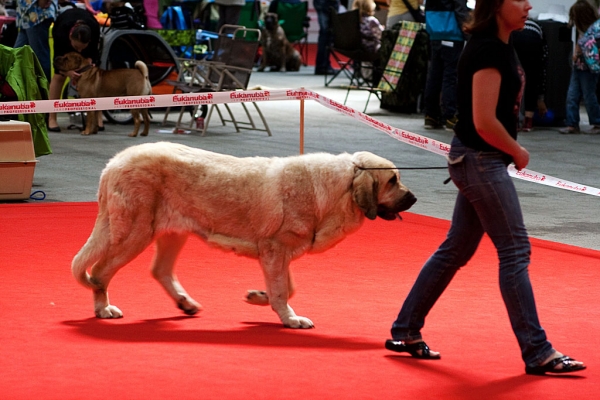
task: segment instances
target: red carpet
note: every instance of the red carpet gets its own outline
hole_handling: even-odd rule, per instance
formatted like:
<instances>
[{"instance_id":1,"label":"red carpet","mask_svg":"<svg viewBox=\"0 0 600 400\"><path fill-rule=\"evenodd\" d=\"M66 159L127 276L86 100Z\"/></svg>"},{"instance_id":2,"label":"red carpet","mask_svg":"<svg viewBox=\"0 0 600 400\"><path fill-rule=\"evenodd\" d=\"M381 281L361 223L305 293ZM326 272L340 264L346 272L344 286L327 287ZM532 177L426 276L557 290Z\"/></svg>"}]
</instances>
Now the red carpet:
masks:
<instances>
[{"instance_id":1,"label":"red carpet","mask_svg":"<svg viewBox=\"0 0 600 400\"><path fill-rule=\"evenodd\" d=\"M531 275L542 323L555 347L587 363L587 371L567 377L527 377L498 291L496 256L489 241L484 241L473 261L459 273L428 318L424 336L431 347L443 353L440 361L422 361L392 353L382 348L390 327L423 262L444 238L448 222L407 213L402 222L368 221L363 228L327 253L303 257L293 265L299 293L290 302L297 312L312 319L317 329L300 331L284 329L270 308L250 306L241 301L246 289L264 287L258 262L208 248L197 239L190 239L178 263L177 274L191 295L205 307L197 317L184 317L147 271L154 251L149 249L116 275L110 289L111 302L123 309L124 319L100 320L93 317L91 292L77 284L70 274L70 261L89 236L96 214L96 203L0 204L0 254L2 267L0 299L1 330L0 398L5 399L398 399L600 399L600 358L596 348L600 323L600 252L533 239Z\"/></svg>"}]
</instances>

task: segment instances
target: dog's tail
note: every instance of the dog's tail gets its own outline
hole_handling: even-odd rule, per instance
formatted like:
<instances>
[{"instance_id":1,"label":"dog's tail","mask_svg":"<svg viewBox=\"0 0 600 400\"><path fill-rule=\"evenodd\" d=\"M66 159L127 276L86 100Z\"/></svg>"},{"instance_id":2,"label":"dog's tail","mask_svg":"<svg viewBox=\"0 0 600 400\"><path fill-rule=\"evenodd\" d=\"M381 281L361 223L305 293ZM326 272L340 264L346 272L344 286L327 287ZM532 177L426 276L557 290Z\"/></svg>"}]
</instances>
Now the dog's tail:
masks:
<instances>
[{"instance_id":1,"label":"dog's tail","mask_svg":"<svg viewBox=\"0 0 600 400\"><path fill-rule=\"evenodd\" d=\"M110 228L108 219L107 208L106 206L103 207L100 199L100 209L91 235L85 244L73 259L71 267L72 273L76 280L85 287L92 288L96 286L91 282L88 270L103 256L110 245Z\"/></svg>"},{"instance_id":2,"label":"dog's tail","mask_svg":"<svg viewBox=\"0 0 600 400\"><path fill-rule=\"evenodd\" d=\"M139 69L142 73L144 77L145 83L145 90L144 95L148 95L152 94L152 86L149 79L149 74L147 65L143 62L143 61L139 60L135 62L135 67Z\"/></svg>"}]
</instances>

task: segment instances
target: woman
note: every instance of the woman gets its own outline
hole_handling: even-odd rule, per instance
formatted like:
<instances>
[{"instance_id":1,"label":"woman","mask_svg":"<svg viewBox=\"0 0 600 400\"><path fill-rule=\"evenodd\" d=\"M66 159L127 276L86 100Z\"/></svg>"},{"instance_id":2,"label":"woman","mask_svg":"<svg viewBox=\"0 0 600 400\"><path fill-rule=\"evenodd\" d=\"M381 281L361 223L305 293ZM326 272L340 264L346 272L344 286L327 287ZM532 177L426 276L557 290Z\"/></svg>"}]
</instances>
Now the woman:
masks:
<instances>
[{"instance_id":1,"label":"woman","mask_svg":"<svg viewBox=\"0 0 600 400\"><path fill-rule=\"evenodd\" d=\"M423 0L391 0L387 16L386 26L390 29L397 23L401 21L415 21L413 16L406 4L408 2L413 10L418 10L421 4L423 4Z\"/></svg>"},{"instance_id":2,"label":"woman","mask_svg":"<svg viewBox=\"0 0 600 400\"><path fill-rule=\"evenodd\" d=\"M99 24L92 13L86 10L77 8L72 8L59 15L54 24L53 30L54 46L54 57L62 56L70 52L79 52L94 63L98 63L100 58L99 50L100 30ZM67 76L75 84L80 74L74 71L70 71L64 74L54 72L50 84L49 93L50 99L59 99ZM54 132L60 132L60 127L58 126L56 113L49 113L48 130ZM101 113L97 113L99 117L99 126L102 131L103 127L101 120Z\"/></svg>"},{"instance_id":3,"label":"woman","mask_svg":"<svg viewBox=\"0 0 600 400\"><path fill-rule=\"evenodd\" d=\"M468 262L473 255L484 233L488 234L497 250L499 258L501 293L526 366L526 374L564 373L585 369L585 365L556 351L548 341L545 332L540 325L528 273L530 258L530 245L514 185L507 171L508 163L513 162L518 170L525 168L529 161L529 152L516 141L519 108L524 87L524 74L509 39L511 32L523 28L531 6L528 0L478 0L472 19L465 30L472 35L465 48L458 65L458 121L449 156L449 170L452 180L459 189L451 226L446 239L424 266L391 329L393 339L386 341L386 349L398 352L407 352L418 359L440 359L440 353L430 350L422 338L421 331L426 316L458 270Z\"/></svg>"},{"instance_id":4,"label":"woman","mask_svg":"<svg viewBox=\"0 0 600 400\"><path fill-rule=\"evenodd\" d=\"M51 67L49 39L49 31L52 24L56 18L58 6L57 0L17 0L16 25L19 31L13 48L17 48L29 45L35 53L47 79L50 79Z\"/></svg>"},{"instance_id":5,"label":"woman","mask_svg":"<svg viewBox=\"0 0 600 400\"><path fill-rule=\"evenodd\" d=\"M600 132L600 107L596 93L596 89L599 77L599 75L591 72L585 62L579 44L576 43L573 56L573 66L567 95L566 110L566 127L559 131L563 134L576 134L580 132L579 121L580 123L580 101L582 97L584 101L590 124L592 127L589 133L595 134ZM569 10L570 23L576 27L577 31L577 37L580 38L599 17L597 10L586 0L578 0Z\"/></svg>"}]
</instances>

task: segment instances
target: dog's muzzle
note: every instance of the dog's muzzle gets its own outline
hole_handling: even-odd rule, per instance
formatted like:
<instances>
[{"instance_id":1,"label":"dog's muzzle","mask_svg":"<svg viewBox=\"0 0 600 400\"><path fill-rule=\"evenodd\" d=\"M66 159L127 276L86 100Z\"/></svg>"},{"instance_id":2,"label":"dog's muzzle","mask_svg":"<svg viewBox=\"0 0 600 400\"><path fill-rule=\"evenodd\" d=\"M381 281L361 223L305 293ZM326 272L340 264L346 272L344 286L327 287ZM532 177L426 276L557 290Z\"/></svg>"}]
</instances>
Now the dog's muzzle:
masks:
<instances>
[{"instance_id":1,"label":"dog's muzzle","mask_svg":"<svg viewBox=\"0 0 600 400\"><path fill-rule=\"evenodd\" d=\"M389 208L381 205L378 206L377 216L383 219L387 220L402 219L399 213L408 210L415 202L416 204L417 199L411 192L407 192L400 201L395 204L393 208Z\"/></svg>"}]
</instances>

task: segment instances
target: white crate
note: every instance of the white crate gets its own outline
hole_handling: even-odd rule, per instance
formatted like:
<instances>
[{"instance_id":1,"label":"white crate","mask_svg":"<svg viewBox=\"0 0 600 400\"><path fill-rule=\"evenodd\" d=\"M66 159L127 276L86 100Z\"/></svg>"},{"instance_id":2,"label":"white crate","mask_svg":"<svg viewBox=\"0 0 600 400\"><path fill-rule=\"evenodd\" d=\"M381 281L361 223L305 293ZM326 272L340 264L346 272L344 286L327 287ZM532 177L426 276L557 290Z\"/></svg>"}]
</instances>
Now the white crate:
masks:
<instances>
[{"instance_id":1,"label":"white crate","mask_svg":"<svg viewBox=\"0 0 600 400\"><path fill-rule=\"evenodd\" d=\"M25 122L15 121L0 121L0 200L15 200L28 199L30 196L35 166L37 162L34 151L30 124Z\"/></svg>"}]
</instances>

